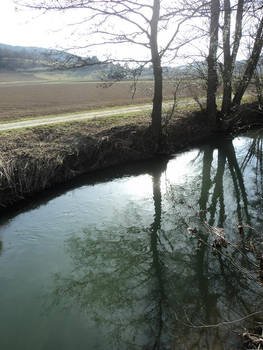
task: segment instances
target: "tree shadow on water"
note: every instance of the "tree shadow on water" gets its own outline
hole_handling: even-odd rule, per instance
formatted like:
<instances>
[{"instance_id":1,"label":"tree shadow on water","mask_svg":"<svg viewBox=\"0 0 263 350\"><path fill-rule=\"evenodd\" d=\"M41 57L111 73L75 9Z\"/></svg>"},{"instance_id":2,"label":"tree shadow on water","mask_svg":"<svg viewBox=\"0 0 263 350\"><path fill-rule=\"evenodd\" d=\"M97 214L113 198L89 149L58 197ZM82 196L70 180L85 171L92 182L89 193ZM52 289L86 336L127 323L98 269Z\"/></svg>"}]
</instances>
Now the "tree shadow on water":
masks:
<instances>
[{"instance_id":1,"label":"tree shadow on water","mask_svg":"<svg viewBox=\"0 0 263 350\"><path fill-rule=\"evenodd\" d=\"M152 170L152 203L153 217L151 225L146 225L139 212L133 213L137 221L132 225L109 226L102 229L88 227L82 235L68 239L67 249L72 259L73 267L72 273L66 276L56 274L54 291L52 295L54 303L68 308L79 307L81 311L86 313L88 322L94 322L99 329L103 329L107 340L108 348L117 349L230 349L232 338L225 338L229 331L229 327L216 326L254 312L256 307L255 300L262 298L262 293L254 274L249 269L250 260L252 265L256 262L246 249L246 242L253 235L251 213L256 210L249 201L242 171L232 142L228 141L221 146L208 146L202 149L194 163L199 172L189 180L189 186L179 186L173 183L172 175L168 180L169 185L164 191L163 184L167 165ZM227 238L231 245L217 254L212 246L213 237L206 229L220 227L230 231L231 223L246 223L247 227L234 245L236 226ZM192 224L194 234L190 234L186 229ZM128 212L119 215L132 215Z\"/></svg>"}]
</instances>

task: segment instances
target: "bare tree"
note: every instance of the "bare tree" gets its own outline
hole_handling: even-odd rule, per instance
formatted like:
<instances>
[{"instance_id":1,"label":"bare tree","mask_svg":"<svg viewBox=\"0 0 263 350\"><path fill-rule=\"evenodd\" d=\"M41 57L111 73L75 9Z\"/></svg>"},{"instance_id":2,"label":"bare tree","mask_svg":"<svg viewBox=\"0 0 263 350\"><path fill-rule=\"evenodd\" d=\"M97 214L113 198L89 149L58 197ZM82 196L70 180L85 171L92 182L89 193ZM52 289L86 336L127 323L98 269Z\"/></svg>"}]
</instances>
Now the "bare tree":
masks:
<instances>
[{"instance_id":1,"label":"bare tree","mask_svg":"<svg viewBox=\"0 0 263 350\"><path fill-rule=\"evenodd\" d=\"M236 107L240 105L243 96L250 82L252 77L255 72L257 65L259 61L261 52L263 47L263 13L257 28L256 35L253 46L252 51L247 61L245 70L241 80L240 81L237 87L235 95L233 101L232 106L236 108Z\"/></svg>"},{"instance_id":2,"label":"bare tree","mask_svg":"<svg viewBox=\"0 0 263 350\"><path fill-rule=\"evenodd\" d=\"M216 98L216 94L219 83L218 74L220 70L223 86L222 106L221 111L223 117L229 116L240 104L243 96L249 84L254 73L259 60L263 45L263 20L262 1L236 0L211 0L208 13L203 11L199 13L202 18L209 17L210 29L208 34L209 38L209 50L207 58L207 110L210 118L215 118L217 113ZM245 67L240 79L236 78L237 59L239 53L247 56ZM236 92L233 98L233 82L237 83L235 87ZM248 49L247 42L249 39L251 50ZM207 28L203 28L204 34Z\"/></svg>"},{"instance_id":3,"label":"bare tree","mask_svg":"<svg viewBox=\"0 0 263 350\"><path fill-rule=\"evenodd\" d=\"M223 61L221 64L223 85L222 116L227 116L240 105L243 96L249 84L254 73L259 60L263 45L263 23L262 2L256 0L252 2L247 0L238 0L234 1L228 0L224 0L222 6L222 15L223 19L222 30L222 47ZM232 99L233 89L232 84L235 79L235 72L237 56L241 48L243 48L246 43L248 37L253 48L248 53L244 71L236 87L236 91L234 96Z\"/></svg>"},{"instance_id":4,"label":"bare tree","mask_svg":"<svg viewBox=\"0 0 263 350\"><path fill-rule=\"evenodd\" d=\"M222 39L223 61L221 65L222 69L223 90L222 111L223 116L227 116L231 113L231 109L234 109L240 105L243 96L255 71L259 59L263 44L263 37L262 33L263 27L262 6L259 1L254 1L240 0L234 1L228 0L224 0L222 8L223 23L222 26ZM237 86L235 95L232 101L232 94L233 92L232 83L235 78L234 73L238 53L240 48L245 41L248 35L249 36L253 47L246 62L244 73ZM232 22L234 22L234 26L232 26Z\"/></svg>"},{"instance_id":5,"label":"bare tree","mask_svg":"<svg viewBox=\"0 0 263 350\"><path fill-rule=\"evenodd\" d=\"M167 1L155 0L148 1L142 0L36 0L28 2L27 0L17 0L17 3L23 6L44 11L68 11L77 10L81 11L85 10L85 15L84 19L75 24L87 25L85 38L86 42L83 46L75 45L80 48L92 48L102 45L131 45L142 49L146 54L146 58L129 57L122 59L116 57L113 61L138 63L143 66L151 63L153 68L154 82L154 88L153 105L151 117L152 121L152 134L157 150L161 142L162 130L162 106L163 92L162 59L169 54L173 57L175 57L179 49L191 40L192 35L188 35L183 41L180 37L182 24L190 19L197 10L193 8L190 12L186 12L182 7L175 7L172 2ZM165 33L167 34L159 41L159 35Z\"/></svg>"},{"instance_id":6,"label":"bare tree","mask_svg":"<svg viewBox=\"0 0 263 350\"><path fill-rule=\"evenodd\" d=\"M244 11L244 0L238 0L235 19L235 24L234 37L231 51L231 22L233 10L230 0L224 0L223 10L224 10L223 38L223 52L224 60L222 73L223 85L223 92L222 111L223 115L227 115L230 113L232 96L232 82L234 69L242 35L242 23Z\"/></svg>"},{"instance_id":7,"label":"bare tree","mask_svg":"<svg viewBox=\"0 0 263 350\"><path fill-rule=\"evenodd\" d=\"M217 67L217 61L218 39L219 24L220 8L220 0L211 0L210 9L211 13L210 26L210 36L209 53L207 59L208 69L207 92L207 112L209 117L215 120L217 115L216 94L218 82Z\"/></svg>"}]
</instances>

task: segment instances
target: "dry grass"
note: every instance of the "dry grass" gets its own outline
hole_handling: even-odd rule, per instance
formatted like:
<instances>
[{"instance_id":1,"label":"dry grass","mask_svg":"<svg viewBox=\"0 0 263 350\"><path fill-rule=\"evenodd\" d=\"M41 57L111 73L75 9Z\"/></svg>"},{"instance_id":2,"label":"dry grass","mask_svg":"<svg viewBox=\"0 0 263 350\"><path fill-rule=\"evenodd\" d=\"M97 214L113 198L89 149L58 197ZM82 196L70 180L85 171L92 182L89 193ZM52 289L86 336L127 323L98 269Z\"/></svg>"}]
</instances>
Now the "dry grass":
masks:
<instances>
[{"instance_id":1,"label":"dry grass","mask_svg":"<svg viewBox=\"0 0 263 350\"><path fill-rule=\"evenodd\" d=\"M129 124L129 128L144 129L149 125L149 118L145 117L132 118L128 117L119 118L101 118L96 120L63 124L56 125L52 127L43 127L6 132L0 134L0 147L1 151L0 162L0 206L8 206L32 193L38 192L57 183L64 182L88 170L90 171L97 168L103 167L99 160L103 161L100 155L105 154L105 150L110 150L110 143L105 137L117 125L121 128ZM107 167L107 162L104 160Z\"/></svg>"},{"instance_id":2,"label":"dry grass","mask_svg":"<svg viewBox=\"0 0 263 350\"><path fill-rule=\"evenodd\" d=\"M56 184L65 182L81 174L131 161L151 158L154 154L154 147L150 130L150 117L146 115L134 117L129 116L100 118L86 121L62 124L0 133L0 147L1 151L0 166L0 207L9 206L13 203ZM186 147L207 136L211 131L205 119L201 115L194 116L178 111L175 118L171 122L166 140L168 153Z\"/></svg>"}]
</instances>

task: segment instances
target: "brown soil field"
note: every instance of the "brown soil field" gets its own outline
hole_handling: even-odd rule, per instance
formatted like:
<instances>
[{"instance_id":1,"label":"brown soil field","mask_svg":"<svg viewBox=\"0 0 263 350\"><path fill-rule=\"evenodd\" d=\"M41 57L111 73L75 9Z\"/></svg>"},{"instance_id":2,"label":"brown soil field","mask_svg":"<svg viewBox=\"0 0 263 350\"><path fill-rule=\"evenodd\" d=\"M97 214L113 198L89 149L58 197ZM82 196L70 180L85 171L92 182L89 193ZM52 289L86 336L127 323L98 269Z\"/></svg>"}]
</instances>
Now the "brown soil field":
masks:
<instances>
[{"instance_id":1,"label":"brown soil field","mask_svg":"<svg viewBox=\"0 0 263 350\"><path fill-rule=\"evenodd\" d=\"M9 121L23 118L66 113L71 113L101 108L151 102L153 97L153 82L138 81L134 99L132 99L132 82L121 82L113 84L112 86L106 87L101 83L95 82L58 82L10 81L0 82L0 121ZM174 82L164 82L164 99L168 100L173 98L174 86ZM187 86L182 85L178 94L178 98L191 96L191 89Z\"/></svg>"}]
</instances>

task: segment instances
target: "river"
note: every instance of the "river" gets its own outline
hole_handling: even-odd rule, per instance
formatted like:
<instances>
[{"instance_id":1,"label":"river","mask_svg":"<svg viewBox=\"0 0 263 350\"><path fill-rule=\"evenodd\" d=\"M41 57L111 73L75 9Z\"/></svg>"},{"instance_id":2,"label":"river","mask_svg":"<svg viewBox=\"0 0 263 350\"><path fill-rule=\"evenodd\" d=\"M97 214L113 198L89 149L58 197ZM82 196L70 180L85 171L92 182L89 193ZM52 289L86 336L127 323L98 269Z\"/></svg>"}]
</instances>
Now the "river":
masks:
<instances>
[{"instance_id":1,"label":"river","mask_svg":"<svg viewBox=\"0 0 263 350\"><path fill-rule=\"evenodd\" d=\"M230 140L223 140L175 155L169 159L161 159L117 168L81 178L77 183L47 193L22 210L8 213L0 220L0 350L62 350L169 349L237 349L240 344L239 334L250 326L248 321L262 321L263 314L249 315L259 311L262 304L263 287L259 277L259 257L262 253L263 193L263 176L262 133L257 132Z\"/></svg>"}]
</instances>

